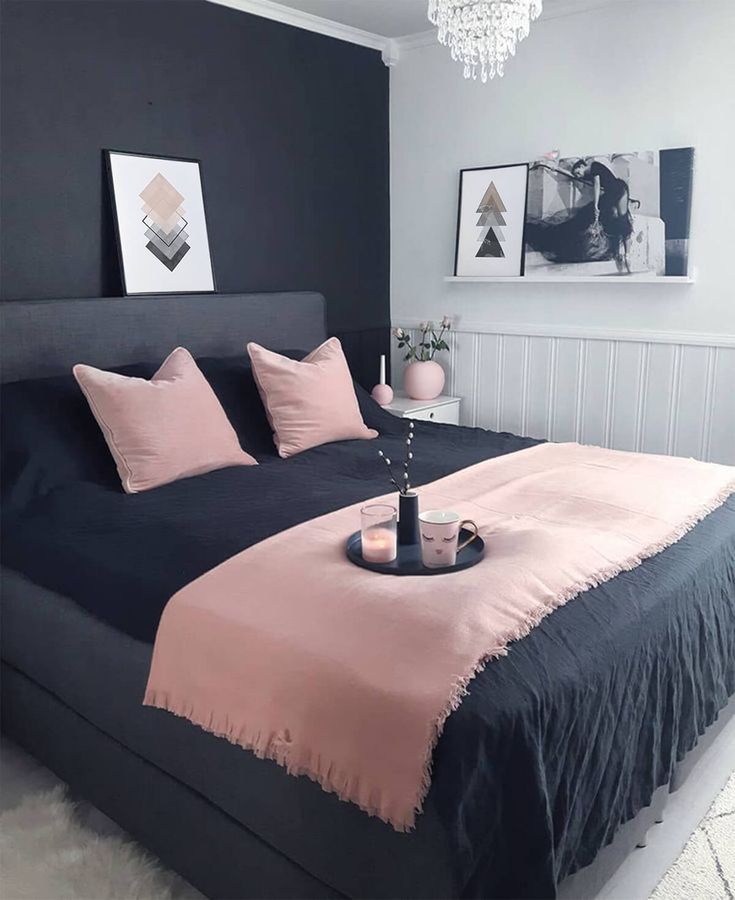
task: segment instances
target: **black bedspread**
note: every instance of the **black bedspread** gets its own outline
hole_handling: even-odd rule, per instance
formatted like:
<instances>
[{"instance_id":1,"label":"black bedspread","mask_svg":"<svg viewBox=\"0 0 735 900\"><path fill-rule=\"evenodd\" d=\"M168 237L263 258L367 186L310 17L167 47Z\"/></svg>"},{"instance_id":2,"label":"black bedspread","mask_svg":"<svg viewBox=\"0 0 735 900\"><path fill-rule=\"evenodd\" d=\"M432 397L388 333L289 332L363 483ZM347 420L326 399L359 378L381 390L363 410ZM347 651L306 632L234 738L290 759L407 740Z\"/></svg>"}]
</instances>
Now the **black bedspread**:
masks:
<instances>
[{"instance_id":1,"label":"black bedspread","mask_svg":"<svg viewBox=\"0 0 735 900\"><path fill-rule=\"evenodd\" d=\"M453 847L458 893L468 897L552 897L561 879L590 861L621 824L644 806L735 690L735 502L731 499L670 549L563 606L476 678L461 708L450 717L436 751L432 795ZM71 598L98 617L137 638L152 642L164 604L177 589L233 554L293 524L387 491L385 473L375 452L400 453L406 426L360 396L367 423L381 430L380 440L326 445L284 462L263 445L260 467L229 468L138 495L125 495L109 471L90 481L79 478L52 485L21 504L7 503L3 522L4 564ZM534 442L505 434L417 422L414 481L422 484L481 460L523 448Z\"/></svg>"}]
</instances>

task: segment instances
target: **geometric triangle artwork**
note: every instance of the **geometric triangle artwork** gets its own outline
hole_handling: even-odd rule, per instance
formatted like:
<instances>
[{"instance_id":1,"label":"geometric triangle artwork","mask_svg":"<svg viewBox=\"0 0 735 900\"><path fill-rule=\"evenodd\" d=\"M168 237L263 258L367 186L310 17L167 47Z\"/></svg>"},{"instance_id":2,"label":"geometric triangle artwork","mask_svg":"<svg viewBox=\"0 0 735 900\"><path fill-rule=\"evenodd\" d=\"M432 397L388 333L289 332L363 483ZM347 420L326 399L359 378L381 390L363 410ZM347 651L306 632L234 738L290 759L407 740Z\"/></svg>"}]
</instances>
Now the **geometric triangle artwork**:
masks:
<instances>
[{"instance_id":1,"label":"geometric triangle artwork","mask_svg":"<svg viewBox=\"0 0 735 900\"><path fill-rule=\"evenodd\" d=\"M505 219L500 212L492 209L487 209L487 211L482 213L477 223L478 227L482 227L488 225L496 225L503 226L507 224Z\"/></svg>"},{"instance_id":2,"label":"geometric triangle artwork","mask_svg":"<svg viewBox=\"0 0 735 900\"><path fill-rule=\"evenodd\" d=\"M498 241L502 244L506 239L503 231L499 226L489 227L491 226L486 226L480 230L477 239L478 243L482 243L487 237L491 230Z\"/></svg>"},{"instance_id":3,"label":"geometric triangle artwork","mask_svg":"<svg viewBox=\"0 0 735 900\"><path fill-rule=\"evenodd\" d=\"M476 258L484 258L489 257L504 258L505 255L493 229L490 229L476 254Z\"/></svg>"},{"instance_id":4,"label":"geometric triangle artwork","mask_svg":"<svg viewBox=\"0 0 735 900\"><path fill-rule=\"evenodd\" d=\"M144 226L144 235L148 240L146 247L169 271L173 271L191 248L187 241L189 236L185 230L188 223L184 216L184 209L182 205L184 198L162 174L158 173L141 192L139 196L145 201L141 209L145 214L142 221Z\"/></svg>"},{"instance_id":5,"label":"geometric triangle artwork","mask_svg":"<svg viewBox=\"0 0 735 900\"><path fill-rule=\"evenodd\" d=\"M489 257L504 258L504 253L500 243L505 241L505 237L500 227L507 224L501 213L508 212L492 180L476 211L481 215L476 227L482 228L478 239L482 242L475 258L484 258Z\"/></svg>"},{"instance_id":6,"label":"geometric triangle artwork","mask_svg":"<svg viewBox=\"0 0 735 900\"><path fill-rule=\"evenodd\" d=\"M486 208L491 206L502 212L507 212L506 208L503 204L502 200L492 180L483 198L477 211L482 212Z\"/></svg>"}]
</instances>

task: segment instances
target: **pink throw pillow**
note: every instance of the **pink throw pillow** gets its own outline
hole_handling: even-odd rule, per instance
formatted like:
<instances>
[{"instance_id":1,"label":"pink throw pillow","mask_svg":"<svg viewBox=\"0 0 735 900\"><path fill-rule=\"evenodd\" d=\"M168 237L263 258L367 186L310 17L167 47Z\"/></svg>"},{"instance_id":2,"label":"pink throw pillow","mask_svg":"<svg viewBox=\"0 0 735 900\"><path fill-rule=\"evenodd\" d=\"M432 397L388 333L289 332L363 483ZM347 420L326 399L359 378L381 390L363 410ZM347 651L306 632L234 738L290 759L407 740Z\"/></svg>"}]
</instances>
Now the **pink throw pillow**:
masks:
<instances>
[{"instance_id":1,"label":"pink throw pillow","mask_svg":"<svg viewBox=\"0 0 735 900\"><path fill-rule=\"evenodd\" d=\"M214 392L189 352L183 348L177 348L170 354L150 380L122 375L79 364L73 366L73 373L103 433L117 466L124 490L129 493L144 491L182 478L229 466L257 464L256 460L242 450L235 432Z\"/></svg>"},{"instance_id":2,"label":"pink throw pillow","mask_svg":"<svg viewBox=\"0 0 735 900\"><path fill-rule=\"evenodd\" d=\"M280 457L287 458L312 447L335 441L351 439L373 439L379 434L365 425L360 412L349 368L339 340L331 337L301 361L295 361L251 342L247 346L255 379L274 433L274 440Z\"/></svg>"}]
</instances>

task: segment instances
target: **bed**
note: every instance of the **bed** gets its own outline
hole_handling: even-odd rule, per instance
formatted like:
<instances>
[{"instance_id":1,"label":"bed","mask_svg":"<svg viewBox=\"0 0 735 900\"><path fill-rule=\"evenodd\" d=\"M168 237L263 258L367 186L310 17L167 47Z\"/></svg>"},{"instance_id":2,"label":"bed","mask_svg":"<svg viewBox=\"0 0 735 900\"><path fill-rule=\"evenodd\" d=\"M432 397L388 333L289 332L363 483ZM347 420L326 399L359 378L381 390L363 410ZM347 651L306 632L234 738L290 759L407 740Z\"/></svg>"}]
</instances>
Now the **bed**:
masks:
<instances>
[{"instance_id":1,"label":"bed","mask_svg":"<svg viewBox=\"0 0 735 900\"><path fill-rule=\"evenodd\" d=\"M266 426L247 435L261 466L221 470L131 497L122 493L110 460L96 450L88 465L51 472L55 441L39 432L45 475L18 478L12 453L3 473L2 709L4 730L209 897L554 897L574 873L579 896L591 896L608 871L593 861L627 822L627 834L643 831L656 813L650 804L681 770L680 765L735 694L735 503L732 498L670 548L558 610L476 677L464 702L449 719L435 753L432 788L415 830L403 835L320 788L160 710L141 706L158 618L171 593L231 554L306 518L386 493L372 441L329 444L284 461L275 456ZM5 436L26 412L20 380L65 377L75 361L146 375L175 345L185 345L197 358L239 432L233 385L241 383L244 343L251 340L279 349L309 350L326 337L324 299L316 293L15 302L1 306ZM454 426L416 423L417 481L429 482L475 462L530 447L532 439ZM405 424L382 410L358 387L360 410L387 450L403 441Z\"/></svg>"}]
</instances>

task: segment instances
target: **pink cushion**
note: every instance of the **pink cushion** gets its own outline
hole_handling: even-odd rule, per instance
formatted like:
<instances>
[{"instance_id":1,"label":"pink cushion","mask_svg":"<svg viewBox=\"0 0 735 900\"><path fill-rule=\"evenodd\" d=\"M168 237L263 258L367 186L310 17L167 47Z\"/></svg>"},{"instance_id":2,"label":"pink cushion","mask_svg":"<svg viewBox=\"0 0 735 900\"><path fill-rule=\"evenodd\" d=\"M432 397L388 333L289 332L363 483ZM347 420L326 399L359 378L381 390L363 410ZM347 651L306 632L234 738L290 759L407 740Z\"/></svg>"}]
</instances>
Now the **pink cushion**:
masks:
<instances>
[{"instance_id":1,"label":"pink cushion","mask_svg":"<svg viewBox=\"0 0 735 900\"><path fill-rule=\"evenodd\" d=\"M290 359L252 342L247 345L255 378L274 433L274 440L280 456L285 458L321 444L345 439L373 439L379 434L366 426L361 416L350 373L340 342L337 338L330 338L300 362Z\"/></svg>"},{"instance_id":2,"label":"pink cushion","mask_svg":"<svg viewBox=\"0 0 735 900\"><path fill-rule=\"evenodd\" d=\"M73 372L104 435L117 466L124 490L129 493L144 491L181 478L235 465L257 465L256 460L241 449L237 437L215 394L189 352L183 348L176 348L150 380L122 375L79 364L73 367Z\"/></svg>"}]
</instances>

